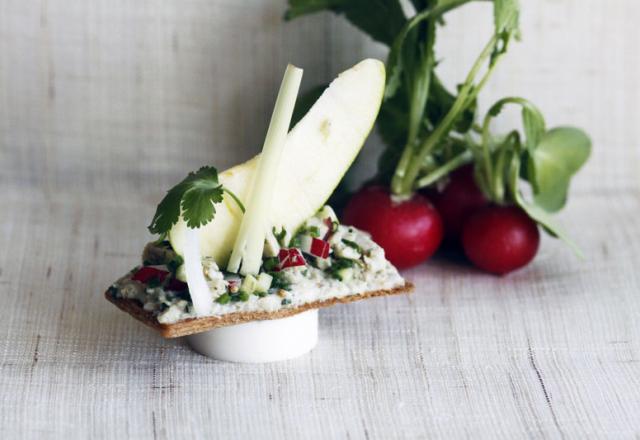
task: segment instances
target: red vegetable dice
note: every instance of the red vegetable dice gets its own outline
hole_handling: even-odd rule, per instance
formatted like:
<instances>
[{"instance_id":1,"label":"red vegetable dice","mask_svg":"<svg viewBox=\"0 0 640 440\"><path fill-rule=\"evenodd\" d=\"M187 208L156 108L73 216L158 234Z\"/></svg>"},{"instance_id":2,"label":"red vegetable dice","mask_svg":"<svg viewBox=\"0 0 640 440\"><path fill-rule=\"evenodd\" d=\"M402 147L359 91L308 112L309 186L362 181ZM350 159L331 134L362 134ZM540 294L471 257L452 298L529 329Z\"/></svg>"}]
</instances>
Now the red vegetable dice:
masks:
<instances>
[{"instance_id":1,"label":"red vegetable dice","mask_svg":"<svg viewBox=\"0 0 640 440\"><path fill-rule=\"evenodd\" d=\"M284 269L289 267L302 266L306 265L305 260L300 250L295 248L289 249L280 249L278 256L280 269Z\"/></svg>"},{"instance_id":2,"label":"red vegetable dice","mask_svg":"<svg viewBox=\"0 0 640 440\"><path fill-rule=\"evenodd\" d=\"M320 258L328 258L330 250L330 246L328 242L324 240L317 238L309 236L302 237L301 244L302 250L307 253Z\"/></svg>"},{"instance_id":3,"label":"red vegetable dice","mask_svg":"<svg viewBox=\"0 0 640 440\"><path fill-rule=\"evenodd\" d=\"M317 238L313 238L310 253L315 256L322 258L326 258L329 256L330 246L328 242Z\"/></svg>"},{"instance_id":4,"label":"red vegetable dice","mask_svg":"<svg viewBox=\"0 0 640 440\"><path fill-rule=\"evenodd\" d=\"M132 276L132 280L138 281L144 284L146 284L152 279L156 278L159 282L163 282L170 272L164 271L153 267L147 266L142 267Z\"/></svg>"}]
</instances>

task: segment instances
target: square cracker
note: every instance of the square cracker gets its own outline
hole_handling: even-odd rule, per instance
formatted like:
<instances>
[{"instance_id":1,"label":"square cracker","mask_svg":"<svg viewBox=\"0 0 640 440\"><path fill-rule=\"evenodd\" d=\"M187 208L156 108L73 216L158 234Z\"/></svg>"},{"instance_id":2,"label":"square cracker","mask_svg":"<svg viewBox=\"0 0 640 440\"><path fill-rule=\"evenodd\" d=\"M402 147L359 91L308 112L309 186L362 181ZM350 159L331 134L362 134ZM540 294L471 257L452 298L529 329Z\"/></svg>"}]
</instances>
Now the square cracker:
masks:
<instances>
[{"instance_id":1,"label":"square cracker","mask_svg":"<svg viewBox=\"0 0 640 440\"><path fill-rule=\"evenodd\" d=\"M285 318L311 309L327 307L340 303L347 303L374 297L393 295L412 292L414 285L406 281L404 286L397 287L392 289L371 291L347 296L308 303L295 308L284 308L274 312L261 311L251 312L234 312L219 316L213 316L187 319L171 324L163 324L158 321L152 312L144 310L142 304L138 301L130 299L117 298L108 291L105 294L106 299L141 322L157 331L165 338L176 338L202 332L216 328L259 320L265 320Z\"/></svg>"}]
</instances>

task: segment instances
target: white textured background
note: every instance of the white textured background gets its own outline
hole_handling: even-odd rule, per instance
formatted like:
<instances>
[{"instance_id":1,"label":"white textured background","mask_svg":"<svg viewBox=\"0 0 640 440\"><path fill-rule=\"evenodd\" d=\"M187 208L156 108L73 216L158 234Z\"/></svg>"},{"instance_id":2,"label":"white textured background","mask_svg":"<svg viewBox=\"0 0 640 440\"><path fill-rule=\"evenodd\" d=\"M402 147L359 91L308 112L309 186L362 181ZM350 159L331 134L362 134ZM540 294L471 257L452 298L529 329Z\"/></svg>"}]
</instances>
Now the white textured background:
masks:
<instances>
[{"instance_id":1,"label":"white textured background","mask_svg":"<svg viewBox=\"0 0 640 440\"><path fill-rule=\"evenodd\" d=\"M594 157L575 182L570 205L561 218L587 252L587 261L576 261L565 248L547 239L536 263L506 279L496 279L439 260L405 273L419 288L411 297L374 300L323 311L321 344L310 356L276 365L253 366L218 363L196 355L179 342L165 342L102 300L102 290L137 261L149 219L163 191L187 172L207 162L222 168L250 157L259 149L284 66L289 60L305 68L304 88L328 79L365 56L384 56L384 52L342 21L323 14L282 24L283 2L219 0L47 0L0 0L0 299L0 438L452 438L589 437L636 438L640 435L640 231L640 142L637 137L640 120L640 2L633 0L523 0L523 42L515 46L482 97L483 107L504 94L519 94L531 99L542 108L550 125L572 124L587 128L594 140ZM486 6L476 4L448 17L450 26L440 34L441 70L451 86L460 80L488 34L491 16ZM366 148L356 174L366 174L377 146L375 136ZM498 125L516 122L507 116Z\"/></svg>"}]
</instances>

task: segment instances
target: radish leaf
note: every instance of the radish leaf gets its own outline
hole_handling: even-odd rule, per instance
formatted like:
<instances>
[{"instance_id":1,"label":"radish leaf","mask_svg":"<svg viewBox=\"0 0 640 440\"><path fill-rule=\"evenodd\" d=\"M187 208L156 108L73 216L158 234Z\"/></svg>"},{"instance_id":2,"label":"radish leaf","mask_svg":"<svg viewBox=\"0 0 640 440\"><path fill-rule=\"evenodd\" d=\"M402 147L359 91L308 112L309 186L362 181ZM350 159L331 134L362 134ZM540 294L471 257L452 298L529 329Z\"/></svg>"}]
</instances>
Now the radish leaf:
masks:
<instances>
[{"instance_id":1,"label":"radish leaf","mask_svg":"<svg viewBox=\"0 0 640 440\"><path fill-rule=\"evenodd\" d=\"M591 142L588 136L580 129L569 127L561 127L552 129L545 133L540 142L530 153L529 168L532 173L529 177L533 184L534 192L534 200L537 205L548 212L556 212L563 208L566 203L567 195L571 178L586 163L591 151Z\"/></svg>"},{"instance_id":2,"label":"radish leaf","mask_svg":"<svg viewBox=\"0 0 640 440\"><path fill-rule=\"evenodd\" d=\"M337 14L344 14L348 21L363 31L375 40L390 46L406 22L405 16L398 0L289 0L289 7L285 14L285 19L290 20L301 16L326 10L332 11Z\"/></svg>"},{"instance_id":3,"label":"radish leaf","mask_svg":"<svg viewBox=\"0 0 640 440\"><path fill-rule=\"evenodd\" d=\"M494 0L494 11L495 33L498 35L515 33L519 32L519 7L518 0Z\"/></svg>"},{"instance_id":4,"label":"radish leaf","mask_svg":"<svg viewBox=\"0 0 640 440\"><path fill-rule=\"evenodd\" d=\"M518 187L520 164L520 158L517 154L512 157L510 169L510 175L509 184L513 198L517 205L525 211L529 217L536 221L544 230L552 236L560 239L566 243L574 252L578 257L583 258L583 253L577 245L556 222L550 215L550 214L538 206L527 201L522 194Z\"/></svg>"}]
</instances>

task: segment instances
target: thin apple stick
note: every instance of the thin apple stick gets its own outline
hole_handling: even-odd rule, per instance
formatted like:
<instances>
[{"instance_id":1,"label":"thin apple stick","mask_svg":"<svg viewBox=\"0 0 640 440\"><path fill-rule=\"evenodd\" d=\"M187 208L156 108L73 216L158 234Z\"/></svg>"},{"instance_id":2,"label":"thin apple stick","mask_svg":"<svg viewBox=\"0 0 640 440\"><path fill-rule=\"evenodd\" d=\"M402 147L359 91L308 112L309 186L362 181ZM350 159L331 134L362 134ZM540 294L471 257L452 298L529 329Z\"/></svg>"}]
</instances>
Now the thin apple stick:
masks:
<instances>
[{"instance_id":1,"label":"thin apple stick","mask_svg":"<svg viewBox=\"0 0 640 440\"><path fill-rule=\"evenodd\" d=\"M280 172L279 168L286 139L302 77L303 70L292 65L288 65L282 81L253 182L248 202L227 268L231 272L239 272L244 275L258 274L261 265L264 242L266 236L271 205L276 183Z\"/></svg>"}]
</instances>

